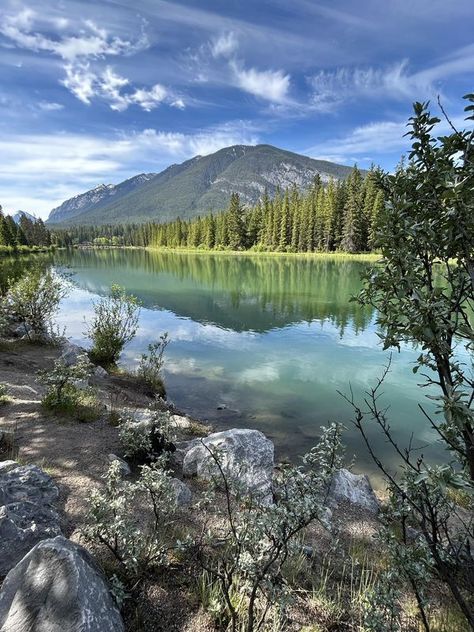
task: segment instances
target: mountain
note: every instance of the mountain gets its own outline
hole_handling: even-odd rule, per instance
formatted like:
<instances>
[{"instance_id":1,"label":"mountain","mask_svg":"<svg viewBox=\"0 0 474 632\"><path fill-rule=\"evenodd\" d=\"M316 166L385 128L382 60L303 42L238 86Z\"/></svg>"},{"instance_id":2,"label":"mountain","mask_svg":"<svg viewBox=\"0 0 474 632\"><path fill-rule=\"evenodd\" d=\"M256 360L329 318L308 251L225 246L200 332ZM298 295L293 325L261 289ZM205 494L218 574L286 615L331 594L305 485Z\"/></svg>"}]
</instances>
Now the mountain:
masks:
<instances>
[{"instance_id":1,"label":"mountain","mask_svg":"<svg viewBox=\"0 0 474 632\"><path fill-rule=\"evenodd\" d=\"M53 223L68 221L75 217L88 212L103 208L116 200L125 196L146 183L157 174L140 174L129 179L117 185L107 184L101 184L86 193L80 194L66 201L51 211L47 221Z\"/></svg>"},{"instance_id":2,"label":"mountain","mask_svg":"<svg viewBox=\"0 0 474 632\"><path fill-rule=\"evenodd\" d=\"M13 213L12 218L16 224L19 224L21 217L24 216L34 222L36 222L37 218L33 215L27 212L19 210L14 215Z\"/></svg>"},{"instance_id":3,"label":"mountain","mask_svg":"<svg viewBox=\"0 0 474 632\"><path fill-rule=\"evenodd\" d=\"M317 160L268 145L245 146L235 145L206 156L197 156L180 164L171 166L157 174L142 174L117 185L101 185L90 191L65 202L51 212L47 223L95 225L109 223L142 222L152 220L163 222L175 219L179 216L183 219L226 209L232 192L238 192L244 204L252 204L258 201L266 189L271 197L279 187L284 188L295 185L300 189L307 189L318 173L324 182L332 178L340 179L347 177L352 168L325 161Z\"/></svg>"}]
</instances>

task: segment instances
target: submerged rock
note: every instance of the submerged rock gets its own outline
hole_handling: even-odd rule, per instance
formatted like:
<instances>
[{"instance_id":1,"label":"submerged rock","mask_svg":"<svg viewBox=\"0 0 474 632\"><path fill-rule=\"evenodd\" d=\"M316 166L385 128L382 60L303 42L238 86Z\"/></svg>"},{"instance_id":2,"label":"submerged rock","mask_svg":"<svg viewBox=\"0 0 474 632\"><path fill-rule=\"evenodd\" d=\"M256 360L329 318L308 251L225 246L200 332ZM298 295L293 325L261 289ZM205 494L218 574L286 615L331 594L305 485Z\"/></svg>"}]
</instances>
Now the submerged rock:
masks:
<instances>
[{"instance_id":1,"label":"submerged rock","mask_svg":"<svg viewBox=\"0 0 474 632\"><path fill-rule=\"evenodd\" d=\"M232 429L227 431L214 433L203 439L193 441L184 455L183 462L183 474L188 477L193 476L206 479L215 478L221 478L219 470L211 452L217 456L223 471L233 482L243 486L246 491L255 495L265 502L272 501L272 478L274 466L274 447L272 442L263 435L260 431L247 429Z\"/></svg>"},{"instance_id":2,"label":"submerged rock","mask_svg":"<svg viewBox=\"0 0 474 632\"><path fill-rule=\"evenodd\" d=\"M0 631L31 632L121 632L125 629L121 616L111 596L105 581L85 549L61 536L39 542L9 573L3 583L0 593Z\"/></svg>"},{"instance_id":3,"label":"submerged rock","mask_svg":"<svg viewBox=\"0 0 474 632\"><path fill-rule=\"evenodd\" d=\"M36 466L18 466L17 462L7 461L0 464L0 575L4 575L34 546L41 540L59 535L61 531L59 515L54 510L54 504L58 497L58 490L49 476Z\"/></svg>"},{"instance_id":4,"label":"submerged rock","mask_svg":"<svg viewBox=\"0 0 474 632\"><path fill-rule=\"evenodd\" d=\"M367 475L363 474L357 475L343 468L335 473L332 480L329 492L329 502L332 506L336 506L340 501L346 501L367 511L374 514L378 513L380 509L380 504L374 492Z\"/></svg>"}]
</instances>

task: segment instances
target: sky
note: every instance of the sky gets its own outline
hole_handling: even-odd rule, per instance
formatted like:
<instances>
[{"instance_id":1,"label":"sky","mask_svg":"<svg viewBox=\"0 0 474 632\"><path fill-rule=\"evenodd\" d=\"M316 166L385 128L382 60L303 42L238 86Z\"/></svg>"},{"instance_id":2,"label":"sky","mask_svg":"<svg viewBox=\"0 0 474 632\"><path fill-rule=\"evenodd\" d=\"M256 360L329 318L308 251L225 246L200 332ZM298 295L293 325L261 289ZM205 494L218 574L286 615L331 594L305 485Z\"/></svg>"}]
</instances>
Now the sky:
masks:
<instances>
[{"instance_id":1,"label":"sky","mask_svg":"<svg viewBox=\"0 0 474 632\"><path fill-rule=\"evenodd\" d=\"M21 209L44 217L62 201L105 182L115 184L141 172L159 172L167 166L235 144L267 143L315 158L364 167L374 163L391 171L410 145L404 136L413 101L431 100L432 111L438 113L438 96L455 124L463 126L463 95L474 90L474 2L470 0L321 0L24 0L0 0L0 203L6 213ZM442 122L439 133L447 132L447 122Z\"/></svg>"}]
</instances>

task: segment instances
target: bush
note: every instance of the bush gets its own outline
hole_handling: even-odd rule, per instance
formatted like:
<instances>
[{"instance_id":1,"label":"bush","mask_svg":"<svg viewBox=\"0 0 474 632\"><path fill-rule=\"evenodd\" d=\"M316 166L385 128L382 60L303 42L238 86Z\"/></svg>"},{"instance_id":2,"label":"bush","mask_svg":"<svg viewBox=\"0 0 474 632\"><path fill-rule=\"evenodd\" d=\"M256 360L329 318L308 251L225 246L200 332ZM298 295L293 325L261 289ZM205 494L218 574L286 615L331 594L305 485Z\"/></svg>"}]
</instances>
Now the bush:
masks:
<instances>
[{"instance_id":1,"label":"bush","mask_svg":"<svg viewBox=\"0 0 474 632\"><path fill-rule=\"evenodd\" d=\"M39 268L35 268L13 284L7 295L7 304L12 315L24 325L27 336L32 340L32 332L36 339L52 335L52 319L59 307L60 302L67 292L63 281L49 270L45 271Z\"/></svg>"},{"instance_id":2,"label":"bush","mask_svg":"<svg viewBox=\"0 0 474 632\"><path fill-rule=\"evenodd\" d=\"M100 406L92 389L81 389L76 386L77 381L87 380L92 374L93 366L84 355L75 365L67 366L60 360L56 360L52 370L39 372L39 379L48 388L42 400L42 406L47 409L59 413L66 414L84 422L96 420L100 413Z\"/></svg>"},{"instance_id":3,"label":"bush","mask_svg":"<svg viewBox=\"0 0 474 632\"><path fill-rule=\"evenodd\" d=\"M171 442L170 415L166 412L160 412L156 411L152 419L143 421L135 421L129 417L120 425L119 436L124 456L135 463L149 463L157 460L165 451L174 451L174 446Z\"/></svg>"},{"instance_id":4,"label":"bush","mask_svg":"<svg viewBox=\"0 0 474 632\"><path fill-rule=\"evenodd\" d=\"M195 559L207 573L206 577L212 588L213 599L220 598L220 603L212 605L213 609L222 618L228 629L249 632L262 629L267 618L273 617L274 621L283 614L292 593L283 578L285 565L291 556L296 556L301 550L301 537L307 527L316 520L327 527L327 511L325 507L330 482L334 472L342 466L341 427L332 423L324 432L318 445L305 456L303 467L290 466L283 468L276 484L277 493L275 503L263 504L235 479L227 476L222 467L219 452L207 447L219 471L214 483L225 491L225 503L218 503L212 490L203 501L203 507L209 514L204 523L215 527L207 529L191 547L195 554Z\"/></svg>"},{"instance_id":5,"label":"bush","mask_svg":"<svg viewBox=\"0 0 474 632\"><path fill-rule=\"evenodd\" d=\"M110 296L101 299L94 304L94 318L88 329L87 334L93 342L93 346L89 354L92 361L97 364L109 367L116 364L125 345L132 340L136 333L139 318L140 306L136 297L126 294L124 288L114 284L111 288Z\"/></svg>"},{"instance_id":6,"label":"bush","mask_svg":"<svg viewBox=\"0 0 474 632\"><path fill-rule=\"evenodd\" d=\"M139 480L135 482L122 481L119 462L112 462L105 476L105 490L93 490L90 500L90 507L83 532L87 540L104 545L114 556L126 578L136 583L149 570L154 567L167 564L172 536L172 527L177 516L176 505L176 495L168 472L161 468L162 462L149 466L142 466ZM148 520L144 519L143 513L136 510L135 503L141 499L144 508L150 508L151 514Z\"/></svg>"},{"instance_id":7,"label":"bush","mask_svg":"<svg viewBox=\"0 0 474 632\"><path fill-rule=\"evenodd\" d=\"M168 333L164 333L160 338L159 341L148 345L148 354L142 354L139 366L137 370L137 374L145 383L148 388L154 393L164 396L165 392L161 372L164 364L163 355L166 348L169 343Z\"/></svg>"}]
</instances>

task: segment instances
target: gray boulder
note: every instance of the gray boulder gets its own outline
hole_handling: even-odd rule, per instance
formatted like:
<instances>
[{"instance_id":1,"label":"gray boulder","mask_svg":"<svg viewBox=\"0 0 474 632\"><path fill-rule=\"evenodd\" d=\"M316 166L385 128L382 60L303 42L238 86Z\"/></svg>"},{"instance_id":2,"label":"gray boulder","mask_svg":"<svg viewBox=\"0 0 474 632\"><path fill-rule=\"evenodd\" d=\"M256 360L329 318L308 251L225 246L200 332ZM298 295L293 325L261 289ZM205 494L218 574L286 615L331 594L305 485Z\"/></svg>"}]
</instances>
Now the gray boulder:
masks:
<instances>
[{"instance_id":1,"label":"gray boulder","mask_svg":"<svg viewBox=\"0 0 474 632\"><path fill-rule=\"evenodd\" d=\"M105 581L85 549L60 536L39 543L10 571L3 583L0 593L0 632L123 632L124 626L120 614L111 596Z\"/></svg>"},{"instance_id":2,"label":"gray boulder","mask_svg":"<svg viewBox=\"0 0 474 632\"><path fill-rule=\"evenodd\" d=\"M219 470L210 450L217 456L224 472L229 479L243 487L245 491L254 495L264 502L269 502L272 498L272 478L274 466L274 444L259 431L247 429L233 429L226 431L214 433L192 445L185 453L183 461L183 472L186 477L196 476L203 479L220 478Z\"/></svg>"},{"instance_id":3,"label":"gray boulder","mask_svg":"<svg viewBox=\"0 0 474 632\"><path fill-rule=\"evenodd\" d=\"M331 506L337 506L340 501L348 502L376 515L380 509L380 504L374 492L367 475L363 474L357 475L343 468L335 473L331 482L328 501Z\"/></svg>"},{"instance_id":4,"label":"gray boulder","mask_svg":"<svg viewBox=\"0 0 474 632\"><path fill-rule=\"evenodd\" d=\"M107 456L109 463L118 462L120 468L120 472L123 477L131 475L131 471L130 467L127 462L123 459L112 453Z\"/></svg>"},{"instance_id":5,"label":"gray boulder","mask_svg":"<svg viewBox=\"0 0 474 632\"><path fill-rule=\"evenodd\" d=\"M16 462L7 461L0 464L0 575L4 575L34 546L41 540L61 534L60 519L53 506L58 497L58 490L49 476L36 466L18 466Z\"/></svg>"},{"instance_id":6,"label":"gray boulder","mask_svg":"<svg viewBox=\"0 0 474 632\"><path fill-rule=\"evenodd\" d=\"M80 359L86 355L86 350L78 345L75 344L67 340L62 347L63 350L60 359L64 364L66 366L71 366L76 364Z\"/></svg>"},{"instance_id":7,"label":"gray boulder","mask_svg":"<svg viewBox=\"0 0 474 632\"><path fill-rule=\"evenodd\" d=\"M94 376L99 378L103 378L108 376L108 372L102 367L101 366L97 366L94 370Z\"/></svg>"},{"instance_id":8,"label":"gray boulder","mask_svg":"<svg viewBox=\"0 0 474 632\"><path fill-rule=\"evenodd\" d=\"M190 505L192 498L192 493L189 487L183 482L179 479L175 478L171 478L171 483L176 496L176 503L178 507L183 506Z\"/></svg>"},{"instance_id":9,"label":"gray boulder","mask_svg":"<svg viewBox=\"0 0 474 632\"><path fill-rule=\"evenodd\" d=\"M0 475L9 471L17 467L18 467L18 463L12 460L3 460L5 461L0 461Z\"/></svg>"}]
</instances>

